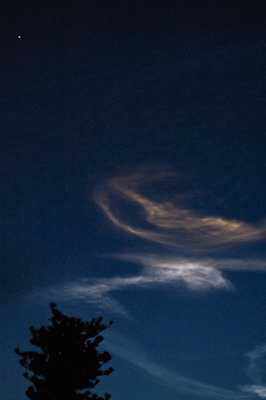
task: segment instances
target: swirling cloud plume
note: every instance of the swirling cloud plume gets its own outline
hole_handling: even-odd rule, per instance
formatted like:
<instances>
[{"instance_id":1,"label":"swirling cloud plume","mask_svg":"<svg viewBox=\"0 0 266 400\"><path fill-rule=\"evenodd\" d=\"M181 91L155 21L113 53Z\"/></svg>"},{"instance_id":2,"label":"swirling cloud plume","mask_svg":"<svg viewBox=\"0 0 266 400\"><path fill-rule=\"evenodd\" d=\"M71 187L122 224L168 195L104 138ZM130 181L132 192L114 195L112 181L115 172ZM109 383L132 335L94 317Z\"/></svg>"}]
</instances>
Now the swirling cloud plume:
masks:
<instances>
[{"instance_id":1,"label":"swirling cloud plume","mask_svg":"<svg viewBox=\"0 0 266 400\"><path fill-rule=\"evenodd\" d=\"M114 224L123 230L147 240L159 243L181 249L189 249L190 251L211 250L221 246L236 244L260 240L265 237L266 229L264 225L254 225L236 220L229 220L224 218L213 216L207 216L201 217L191 210L174 204L170 201L162 202L152 200L142 194L140 189L146 184L158 180L163 180L177 175L162 171L155 173L149 171L146 173L137 173L126 176L118 177L110 179L106 184L95 190L94 196L95 202L99 205L106 215ZM116 202L119 198L138 206L144 216L142 221L149 224L149 228L137 227L135 224L127 222L119 214L119 209Z\"/></svg>"}]
</instances>

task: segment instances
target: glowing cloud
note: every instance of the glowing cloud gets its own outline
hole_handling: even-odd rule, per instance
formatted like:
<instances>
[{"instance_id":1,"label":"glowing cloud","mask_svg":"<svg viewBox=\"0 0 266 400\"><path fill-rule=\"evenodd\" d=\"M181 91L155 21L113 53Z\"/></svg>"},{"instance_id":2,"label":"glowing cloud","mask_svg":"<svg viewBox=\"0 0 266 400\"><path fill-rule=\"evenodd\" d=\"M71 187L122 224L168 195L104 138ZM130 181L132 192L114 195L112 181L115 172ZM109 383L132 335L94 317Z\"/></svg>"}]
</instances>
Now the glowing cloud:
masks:
<instances>
[{"instance_id":1,"label":"glowing cloud","mask_svg":"<svg viewBox=\"0 0 266 400\"><path fill-rule=\"evenodd\" d=\"M265 235L266 230L265 226L255 226L241 221L233 220L228 220L220 217L210 216L202 217L198 216L191 210L174 205L172 201L162 202L154 201L141 194L140 190L143 185L159 180L163 180L177 175L161 171L148 171L146 174L140 173L110 179L107 184L95 190L94 197L95 201L101 208L109 219L118 227L141 238L182 249L188 249L197 251L214 249L220 246L230 245L240 243L261 240ZM135 226L135 224L127 222L120 216L117 207L117 200L121 199L138 206L144 215L143 222L150 224L150 228L143 228Z\"/></svg>"},{"instance_id":2,"label":"glowing cloud","mask_svg":"<svg viewBox=\"0 0 266 400\"><path fill-rule=\"evenodd\" d=\"M162 288L168 287L174 290L180 286L195 291L203 291L211 289L220 290L231 290L234 286L223 275L222 270L266 270L266 263L262 261L225 260L204 259L200 260L193 259L168 257L135 255L121 255L114 257L125 259L131 262L139 263L144 267L139 275L123 276L125 277L100 278L92 280L85 279L52 286L37 290L30 296L44 298L50 301L82 302L86 304L91 304L100 308L105 309L126 318L130 318L128 311L114 298L110 295L111 293L132 288L146 289L151 289L155 287Z\"/></svg>"}]
</instances>

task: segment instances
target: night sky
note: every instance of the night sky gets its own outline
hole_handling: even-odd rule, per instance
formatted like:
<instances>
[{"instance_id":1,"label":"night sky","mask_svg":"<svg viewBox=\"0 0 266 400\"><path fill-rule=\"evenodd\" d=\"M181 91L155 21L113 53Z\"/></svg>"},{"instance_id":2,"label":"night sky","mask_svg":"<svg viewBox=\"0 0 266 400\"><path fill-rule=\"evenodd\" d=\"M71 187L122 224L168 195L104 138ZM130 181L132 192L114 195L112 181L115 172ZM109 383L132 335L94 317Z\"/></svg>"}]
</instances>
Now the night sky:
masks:
<instances>
[{"instance_id":1,"label":"night sky","mask_svg":"<svg viewBox=\"0 0 266 400\"><path fill-rule=\"evenodd\" d=\"M94 391L100 395L110 391L113 400L150 400L247 399L266 398L266 187L265 183L266 121L266 1L118 0L2 0L0 8L0 50L1 68L0 115L1 133L0 160L1 182L0 210L1 226L0 262L0 355L0 398L7 400L26 400L25 391L29 385L14 349L29 350L30 324L37 328L48 323L51 316L49 302L54 301L62 313L87 320L102 315L106 324L112 319L115 323L106 330L101 348L109 351L113 357L109 363L116 371L102 380Z\"/></svg>"}]
</instances>

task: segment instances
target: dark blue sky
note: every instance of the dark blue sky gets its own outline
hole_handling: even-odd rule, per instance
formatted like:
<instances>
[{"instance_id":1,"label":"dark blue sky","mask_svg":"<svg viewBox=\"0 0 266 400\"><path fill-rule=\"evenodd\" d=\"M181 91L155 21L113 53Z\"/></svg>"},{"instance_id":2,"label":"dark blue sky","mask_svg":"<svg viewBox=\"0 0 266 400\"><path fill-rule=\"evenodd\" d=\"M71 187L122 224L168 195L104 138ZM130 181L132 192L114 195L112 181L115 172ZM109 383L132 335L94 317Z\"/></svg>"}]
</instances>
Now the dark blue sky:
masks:
<instances>
[{"instance_id":1,"label":"dark blue sky","mask_svg":"<svg viewBox=\"0 0 266 400\"><path fill-rule=\"evenodd\" d=\"M0 397L9 400L22 400L28 385L13 348L29 349L30 325L37 327L47 323L50 316L49 301L55 301L64 313L86 319L101 315L115 322L106 334L105 347L112 353L115 372L100 383L98 392L110 391L114 400L175 399L252 399L266 397L265 365L266 345L265 275L266 199L265 183L266 115L265 111L266 17L264 1L93 1L5 1L1 3L0 45L1 71L1 142L0 151L1 187L0 210L2 234L0 247L1 277Z\"/></svg>"}]
</instances>

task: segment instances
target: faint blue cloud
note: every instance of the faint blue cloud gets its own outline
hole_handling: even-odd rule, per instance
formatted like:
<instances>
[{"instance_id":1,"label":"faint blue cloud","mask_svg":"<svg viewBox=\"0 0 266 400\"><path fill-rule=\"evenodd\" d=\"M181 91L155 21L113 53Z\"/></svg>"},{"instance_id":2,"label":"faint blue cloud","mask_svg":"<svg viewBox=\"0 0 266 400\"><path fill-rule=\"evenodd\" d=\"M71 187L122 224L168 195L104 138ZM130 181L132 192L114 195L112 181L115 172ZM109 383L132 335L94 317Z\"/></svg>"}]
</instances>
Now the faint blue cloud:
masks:
<instances>
[{"instance_id":1,"label":"faint blue cloud","mask_svg":"<svg viewBox=\"0 0 266 400\"><path fill-rule=\"evenodd\" d=\"M243 386L241 389L246 392L253 393L262 398L266 398L266 344L262 344L257 346L252 350L245 354L249 359L249 364L247 370L247 374L251 380L252 380L253 384Z\"/></svg>"},{"instance_id":2,"label":"faint blue cloud","mask_svg":"<svg viewBox=\"0 0 266 400\"><path fill-rule=\"evenodd\" d=\"M211 385L206 384L184 376L171 369L161 365L149 357L147 350L134 341L128 339L118 333L106 334L106 342L111 351L156 379L157 382L168 387L173 389L179 393L185 393L188 395L212 399L251 399L255 397L252 394L244 393L237 391L228 390Z\"/></svg>"},{"instance_id":3,"label":"faint blue cloud","mask_svg":"<svg viewBox=\"0 0 266 400\"><path fill-rule=\"evenodd\" d=\"M62 284L57 284L42 288L37 288L29 295L29 299L36 299L36 298L47 301L61 302L80 303L88 304L103 309L121 316L125 318L130 318L127 310L119 302L109 295L109 292L121 289L121 285L116 282L116 278L112 278L110 279L100 279L92 281L85 279L78 280L70 282L65 282ZM124 285L126 284L126 279Z\"/></svg>"},{"instance_id":4,"label":"faint blue cloud","mask_svg":"<svg viewBox=\"0 0 266 400\"><path fill-rule=\"evenodd\" d=\"M258 385L247 385L242 387L242 390L245 392L256 394L258 396L262 398L266 398L266 386Z\"/></svg>"},{"instance_id":5,"label":"faint blue cloud","mask_svg":"<svg viewBox=\"0 0 266 400\"><path fill-rule=\"evenodd\" d=\"M249 351L246 355L249 359L248 376L252 379L255 384L261 384L263 380L263 375L265 375L266 369L266 344L256 346L252 351Z\"/></svg>"}]
</instances>

